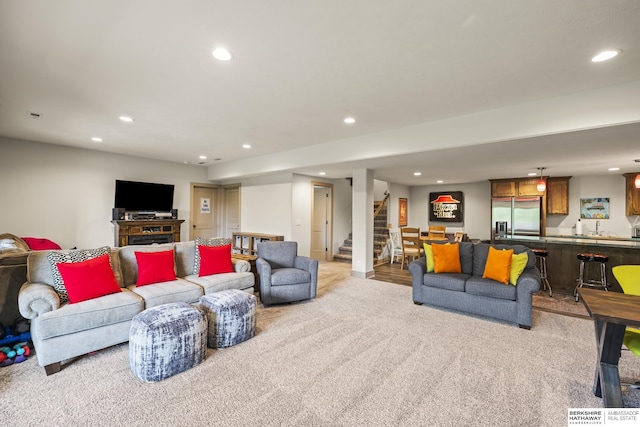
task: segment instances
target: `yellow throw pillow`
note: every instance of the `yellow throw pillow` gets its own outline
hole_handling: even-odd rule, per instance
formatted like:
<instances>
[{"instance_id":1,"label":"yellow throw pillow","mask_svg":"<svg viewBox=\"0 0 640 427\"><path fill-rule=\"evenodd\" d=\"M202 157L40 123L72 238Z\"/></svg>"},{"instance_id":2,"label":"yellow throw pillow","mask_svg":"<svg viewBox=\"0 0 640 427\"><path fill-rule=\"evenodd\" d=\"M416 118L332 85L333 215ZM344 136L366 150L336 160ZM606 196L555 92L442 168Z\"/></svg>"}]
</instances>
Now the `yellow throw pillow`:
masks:
<instances>
[{"instance_id":1,"label":"yellow throw pillow","mask_svg":"<svg viewBox=\"0 0 640 427\"><path fill-rule=\"evenodd\" d=\"M461 266L459 252L459 243L453 244L435 244L431 245L434 258L434 273L461 273Z\"/></svg>"},{"instance_id":2,"label":"yellow throw pillow","mask_svg":"<svg viewBox=\"0 0 640 427\"><path fill-rule=\"evenodd\" d=\"M510 278L509 283L515 286L519 277L523 271L526 267L528 260L528 255L525 251L524 253L516 254L512 255L511 262L510 274Z\"/></svg>"},{"instance_id":3,"label":"yellow throw pillow","mask_svg":"<svg viewBox=\"0 0 640 427\"><path fill-rule=\"evenodd\" d=\"M426 270L428 273L434 271L434 258L432 249L430 244L424 243L423 246L424 246L424 250L426 261Z\"/></svg>"},{"instance_id":4,"label":"yellow throw pillow","mask_svg":"<svg viewBox=\"0 0 640 427\"><path fill-rule=\"evenodd\" d=\"M484 272L482 278L491 279L507 285L509 284L511 268L511 261L513 253L513 249L505 250L498 250L492 247L489 247L488 257L485 266Z\"/></svg>"}]
</instances>

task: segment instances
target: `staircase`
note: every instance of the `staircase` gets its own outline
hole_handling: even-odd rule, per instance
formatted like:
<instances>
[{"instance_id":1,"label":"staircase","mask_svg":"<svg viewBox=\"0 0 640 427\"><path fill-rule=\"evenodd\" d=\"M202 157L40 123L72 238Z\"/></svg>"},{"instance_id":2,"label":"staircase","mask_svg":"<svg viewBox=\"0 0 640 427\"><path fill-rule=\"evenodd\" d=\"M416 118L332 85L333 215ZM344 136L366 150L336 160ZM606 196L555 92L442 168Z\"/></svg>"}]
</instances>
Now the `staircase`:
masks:
<instances>
[{"instance_id":1,"label":"staircase","mask_svg":"<svg viewBox=\"0 0 640 427\"><path fill-rule=\"evenodd\" d=\"M374 214L373 247L373 261L374 265L381 264L387 261L389 258L380 259L379 257L389 238L389 235L387 226L388 222L387 207L387 197L383 201L374 201ZM348 238L344 240L344 244L339 247L339 252L334 255L334 261L339 262L348 263L352 263L352 233L349 233Z\"/></svg>"}]
</instances>

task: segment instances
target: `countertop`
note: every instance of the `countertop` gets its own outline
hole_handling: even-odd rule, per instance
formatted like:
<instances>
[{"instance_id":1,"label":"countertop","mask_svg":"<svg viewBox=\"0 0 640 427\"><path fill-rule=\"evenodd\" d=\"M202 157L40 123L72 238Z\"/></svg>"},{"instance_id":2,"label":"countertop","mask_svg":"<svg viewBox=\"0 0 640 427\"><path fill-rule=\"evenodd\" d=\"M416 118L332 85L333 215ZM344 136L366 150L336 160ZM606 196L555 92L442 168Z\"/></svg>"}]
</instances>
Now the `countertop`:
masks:
<instances>
[{"instance_id":1,"label":"countertop","mask_svg":"<svg viewBox=\"0 0 640 427\"><path fill-rule=\"evenodd\" d=\"M564 236L561 235L557 236L548 236L544 237L536 236L519 236L494 238L497 242L498 240L508 242L512 241L527 242L535 242L557 244L568 244L590 246L599 246L618 247L634 249L636 248L640 249L640 239L626 238L607 236L596 236L578 235Z\"/></svg>"}]
</instances>

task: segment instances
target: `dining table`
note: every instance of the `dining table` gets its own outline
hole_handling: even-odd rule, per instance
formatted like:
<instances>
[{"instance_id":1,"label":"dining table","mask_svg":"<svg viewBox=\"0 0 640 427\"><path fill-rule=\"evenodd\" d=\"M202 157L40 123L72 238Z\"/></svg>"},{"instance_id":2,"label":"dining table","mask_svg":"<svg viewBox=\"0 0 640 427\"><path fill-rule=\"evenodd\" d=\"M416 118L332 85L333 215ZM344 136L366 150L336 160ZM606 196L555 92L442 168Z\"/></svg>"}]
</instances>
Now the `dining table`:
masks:
<instances>
[{"instance_id":1,"label":"dining table","mask_svg":"<svg viewBox=\"0 0 640 427\"><path fill-rule=\"evenodd\" d=\"M588 288L578 288L580 297L590 316L594 320L597 355L593 392L597 396L602 398L604 407L611 408L620 408L624 407L618 367L626 326L640 328L640 296Z\"/></svg>"}]
</instances>

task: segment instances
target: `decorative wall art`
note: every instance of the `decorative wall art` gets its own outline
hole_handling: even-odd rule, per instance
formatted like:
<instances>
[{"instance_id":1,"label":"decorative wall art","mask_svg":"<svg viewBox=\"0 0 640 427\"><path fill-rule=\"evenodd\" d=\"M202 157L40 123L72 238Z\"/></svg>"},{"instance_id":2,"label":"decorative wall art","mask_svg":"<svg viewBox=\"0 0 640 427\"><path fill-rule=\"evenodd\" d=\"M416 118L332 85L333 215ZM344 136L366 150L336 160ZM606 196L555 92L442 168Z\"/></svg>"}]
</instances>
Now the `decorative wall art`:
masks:
<instances>
[{"instance_id":1,"label":"decorative wall art","mask_svg":"<svg viewBox=\"0 0 640 427\"><path fill-rule=\"evenodd\" d=\"M429 221L444 222L464 222L464 208L463 192L459 191L455 191L451 192L429 192Z\"/></svg>"},{"instance_id":2,"label":"decorative wall art","mask_svg":"<svg viewBox=\"0 0 640 427\"><path fill-rule=\"evenodd\" d=\"M408 200L405 198L399 198L399 227L404 227L408 225Z\"/></svg>"},{"instance_id":3,"label":"decorative wall art","mask_svg":"<svg viewBox=\"0 0 640 427\"><path fill-rule=\"evenodd\" d=\"M610 219L610 198L581 198L580 201L580 217L583 219Z\"/></svg>"}]
</instances>

